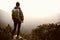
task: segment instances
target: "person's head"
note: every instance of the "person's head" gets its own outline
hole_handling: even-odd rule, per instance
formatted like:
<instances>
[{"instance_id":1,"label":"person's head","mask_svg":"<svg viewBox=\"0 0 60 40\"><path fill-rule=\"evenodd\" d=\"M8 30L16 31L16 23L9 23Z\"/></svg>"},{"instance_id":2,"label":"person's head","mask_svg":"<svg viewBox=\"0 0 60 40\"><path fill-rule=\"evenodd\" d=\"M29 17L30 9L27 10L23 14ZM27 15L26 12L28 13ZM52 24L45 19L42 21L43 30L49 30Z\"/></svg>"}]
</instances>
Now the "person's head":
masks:
<instances>
[{"instance_id":1,"label":"person's head","mask_svg":"<svg viewBox=\"0 0 60 40\"><path fill-rule=\"evenodd\" d=\"M20 3L18 2L16 2L16 6L19 7L20 5Z\"/></svg>"}]
</instances>

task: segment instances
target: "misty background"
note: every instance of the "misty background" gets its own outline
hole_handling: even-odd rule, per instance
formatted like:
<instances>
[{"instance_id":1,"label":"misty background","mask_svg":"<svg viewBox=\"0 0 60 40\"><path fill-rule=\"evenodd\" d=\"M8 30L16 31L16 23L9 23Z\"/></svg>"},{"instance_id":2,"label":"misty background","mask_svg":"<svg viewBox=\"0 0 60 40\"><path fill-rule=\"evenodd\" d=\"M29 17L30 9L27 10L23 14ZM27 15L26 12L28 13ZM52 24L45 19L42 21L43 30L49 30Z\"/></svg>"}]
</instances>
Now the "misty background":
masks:
<instances>
[{"instance_id":1,"label":"misty background","mask_svg":"<svg viewBox=\"0 0 60 40\"><path fill-rule=\"evenodd\" d=\"M10 25L13 29L13 21L11 15L12 15L12 11L11 13L12 9L16 6L15 5L16 2L19 1L21 6L20 6L23 12L24 16L24 21L21 26L21 31L23 32L27 32L27 29L29 33L32 29L37 27L38 25L52 23L56 23L60 21L60 0L19 0L15 1L17 0L11 0L13 1L9 0L7 0L3 1L5 0L0 0L0 25L4 26L7 26L9 23ZM3 25L3 24L4 24L5 25Z\"/></svg>"}]
</instances>

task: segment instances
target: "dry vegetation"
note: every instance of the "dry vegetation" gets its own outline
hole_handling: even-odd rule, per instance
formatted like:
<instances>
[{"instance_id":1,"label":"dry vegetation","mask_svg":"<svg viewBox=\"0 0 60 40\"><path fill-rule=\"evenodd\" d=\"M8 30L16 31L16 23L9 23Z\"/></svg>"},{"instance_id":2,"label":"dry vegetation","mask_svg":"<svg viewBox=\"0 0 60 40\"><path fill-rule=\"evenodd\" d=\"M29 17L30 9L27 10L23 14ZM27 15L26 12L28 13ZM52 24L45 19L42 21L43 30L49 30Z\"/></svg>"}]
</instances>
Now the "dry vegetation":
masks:
<instances>
[{"instance_id":1,"label":"dry vegetation","mask_svg":"<svg viewBox=\"0 0 60 40\"><path fill-rule=\"evenodd\" d=\"M22 37L28 40L60 40L60 25L56 24L45 24L37 26L37 28L32 30L32 33L30 34L21 34ZM2 28L0 25L0 40L11 40L11 34L12 30L9 24L6 28Z\"/></svg>"}]
</instances>

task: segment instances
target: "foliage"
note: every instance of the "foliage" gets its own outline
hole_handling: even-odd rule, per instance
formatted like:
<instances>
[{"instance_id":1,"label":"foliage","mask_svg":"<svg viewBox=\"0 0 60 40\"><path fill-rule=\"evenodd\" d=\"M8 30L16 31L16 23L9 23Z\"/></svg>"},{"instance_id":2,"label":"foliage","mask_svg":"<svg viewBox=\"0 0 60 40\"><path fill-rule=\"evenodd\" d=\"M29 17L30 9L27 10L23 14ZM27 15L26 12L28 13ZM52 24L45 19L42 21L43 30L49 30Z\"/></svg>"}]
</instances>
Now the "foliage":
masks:
<instances>
[{"instance_id":1,"label":"foliage","mask_svg":"<svg viewBox=\"0 0 60 40\"><path fill-rule=\"evenodd\" d=\"M44 24L37 27L37 28L32 30L32 40L60 40L60 25L56 24Z\"/></svg>"},{"instance_id":2,"label":"foliage","mask_svg":"<svg viewBox=\"0 0 60 40\"><path fill-rule=\"evenodd\" d=\"M0 40L10 40L11 38L11 34L12 30L9 24L8 25L8 26L4 28L1 26L0 27Z\"/></svg>"},{"instance_id":3,"label":"foliage","mask_svg":"<svg viewBox=\"0 0 60 40\"><path fill-rule=\"evenodd\" d=\"M50 24L47 24L39 25L37 28L33 29L31 34L24 34L26 33L20 34L24 39L31 40L60 40L60 25L56 24L52 24L54 23ZM11 34L12 30L9 24L8 26L4 28L1 26L0 27L0 40L11 40Z\"/></svg>"},{"instance_id":4,"label":"foliage","mask_svg":"<svg viewBox=\"0 0 60 40\"><path fill-rule=\"evenodd\" d=\"M26 33L28 34L24 33L20 35L25 39L30 40L31 38L30 39L31 35L31 34Z\"/></svg>"}]
</instances>

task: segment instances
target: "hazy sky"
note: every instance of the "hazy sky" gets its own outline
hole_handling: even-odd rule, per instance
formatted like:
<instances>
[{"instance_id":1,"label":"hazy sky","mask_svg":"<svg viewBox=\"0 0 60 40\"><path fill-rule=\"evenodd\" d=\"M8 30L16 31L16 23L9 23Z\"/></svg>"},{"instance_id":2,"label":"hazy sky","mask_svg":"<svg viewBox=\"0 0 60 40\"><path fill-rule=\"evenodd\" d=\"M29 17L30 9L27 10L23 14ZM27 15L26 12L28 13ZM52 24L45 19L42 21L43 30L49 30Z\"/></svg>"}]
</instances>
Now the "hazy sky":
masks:
<instances>
[{"instance_id":1,"label":"hazy sky","mask_svg":"<svg viewBox=\"0 0 60 40\"><path fill-rule=\"evenodd\" d=\"M3 11L9 12L8 16L6 16L11 18L11 15L10 17L12 9L15 7L15 4L17 1L20 2L20 6L23 12L25 20L23 21L28 24L28 22L31 24L35 23L33 24L38 23L39 24L40 23L53 22L58 21L56 20L60 20L60 16L59 18L60 12L60 0L0 0L0 9L5 10ZM7 14L6 13L6 15L7 15Z\"/></svg>"},{"instance_id":2,"label":"hazy sky","mask_svg":"<svg viewBox=\"0 0 60 40\"><path fill-rule=\"evenodd\" d=\"M16 2L19 1L21 4L21 9L22 9L25 16L30 16L37 17L41 17L52 16L50 15L60 13L60 0L0 0L0 9L2 9L8 12L12 12L11 11L14 7Z\"/></svg>"},{"instance_id":3,"label":"hazy sky","mask_svg":"<svg viewBox=\"0 0 60 40\"><path fill-rule=\"evenodd\" d=\"M21 4L21 8L24 14L24 16L33 17L37 18L35 17L39 18L37 17L44 17L42 18L47 17L60 13L60 0L0 0L0 9L2 9L8 12L12 12L11 11L14 7L16 2L19 1Z\"/></svg>"},{"instance_id":4,"label":"hazy sky","mask_svg":"<svg viewBox=\"0 0 60 40\"><path fill-rule=\"evenodd\" d=\"M52 22L50 23L56 22L60 20L60 0L4 0L0 0L0 9L1 9L9 13L9 14L5 14L8 15L7 18L8 16L7 20L10 16L10 20L11 18L10 14L11 15L11 10L15 7L15 3L18 1L20 2L20 6L22 10L24 15L24 19L25 19L23 24L25 25L23 26L27 25L27 26L31 26L32 28L32 25L38 25L45 23L49 23ZM31 24L31 25L30 25L30 24Z\"/></svg>"}]
</instances>

